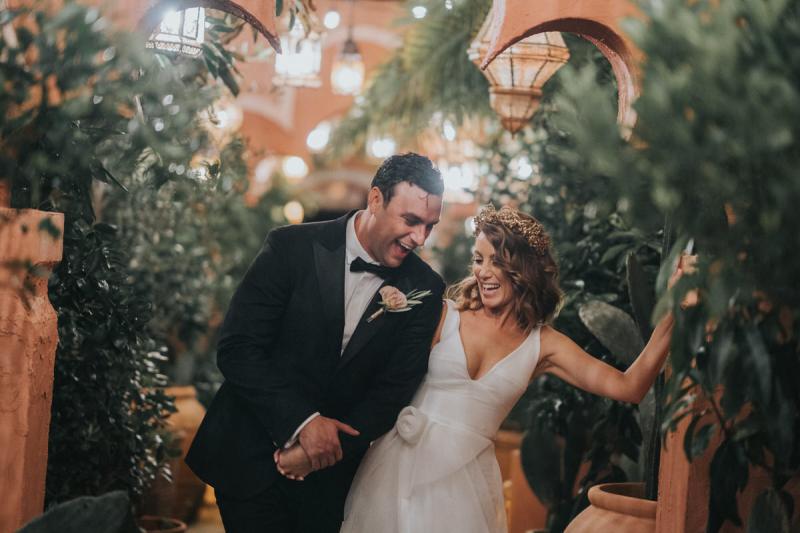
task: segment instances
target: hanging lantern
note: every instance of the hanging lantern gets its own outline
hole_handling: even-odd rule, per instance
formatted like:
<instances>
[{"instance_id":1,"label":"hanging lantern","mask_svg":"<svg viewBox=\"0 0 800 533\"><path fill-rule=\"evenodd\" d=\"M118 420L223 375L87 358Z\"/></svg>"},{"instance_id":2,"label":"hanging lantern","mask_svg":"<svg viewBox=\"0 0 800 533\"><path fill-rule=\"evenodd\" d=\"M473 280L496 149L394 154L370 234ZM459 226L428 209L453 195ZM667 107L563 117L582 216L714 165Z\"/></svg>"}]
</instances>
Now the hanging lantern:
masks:
<instances>
[{"instance_id":1,"label":"hanging lantern","mask_svg":"<svg viewBox=\"0 0 800 533\"><path fill-rule=\"evenodd\" d=\"M331 83L334 94L349 95L355 95L360 92L364 81L365 66L361 55L355 42L349 35L339 56L334 61L331 74Z\"/></svg>"},{"instance_id":2,"label":"hanging lantern","mask_svg":"<svg viewBox=\"0 0 800 533\"><path fill-rule=\"evenodd\" d=\"M350 19L348 27L348 35L341 52L332 65L331 80L332 89L335 94L348 95L357 95L361 90L364 79L365 68L363 59L353 38L354 16L354 0L350 0Z\"/></svg>"},{"instance_id":3,"label":"hanging lantern","mask_svg":"<svg viewBox=\"0 0 800 533\"><path fill-rule=\"evenodd\" d=\"M294 24L288 32L280 37L281 47L283 53L276 55L275 68L275 75L273 79L273 84L279 86L287 86L317 88L321 86L320 76L322 49L320 33L312 30L306 35L302 24L298 19L294 19Z\"/></svg>"},{"instance_id":4,"label":"hanging lantern","mask_svg":"<svg viewBox=\"0 0 800 533\"><path fill-rule=\"evenodd\" d=\"M194 7L179 11L168 11L161 21L158 30L151 35L145 46L156 50L181 54L191 57L198 57L202 52L202 47L204 40L205 18L205 9L200 7Z\"/></svg>"},{"instance_id":5,"label":"hanging lantern","mask_svg":"<svg viewBox=\"0 0 800 533\"><path fill-rule=\"evenodd\" d=\"M490 84L490 106L499 115L504 128L514 133L526 125L538 107L544 84L569 60L569 52L559 32L545 32L530 36L510 46L495 58L483 72ZM493 12L490 13L468 51L469 59L478 66L489 49L489 33Z\"/></svg>"}]
</instances>

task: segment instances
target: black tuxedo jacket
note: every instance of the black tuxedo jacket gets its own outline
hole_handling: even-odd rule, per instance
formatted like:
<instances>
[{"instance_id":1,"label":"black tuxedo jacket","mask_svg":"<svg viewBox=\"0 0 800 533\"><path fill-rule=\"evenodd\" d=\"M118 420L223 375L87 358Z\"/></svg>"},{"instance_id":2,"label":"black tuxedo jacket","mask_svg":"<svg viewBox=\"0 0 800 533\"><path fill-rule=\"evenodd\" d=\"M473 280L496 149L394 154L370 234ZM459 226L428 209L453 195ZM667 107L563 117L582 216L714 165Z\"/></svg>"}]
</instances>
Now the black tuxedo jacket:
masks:
<instances>
[{"instance_id":1,"label":"black tuxedo jacket","mask_svg":"<svg viewBox=\"0 0 800 533\"><path fill-rule=\"evenodd\" d=\"M393 278L383 282L406 292L417 289L433 291L422 303L405 313L384 313L370 323L365 320L379 308L377 293L367 307L344 352L340 356L344 323L345 233L349 215L333 221L282 227L270 232L261 251L249 269L233 297L223 325L218 346L217 362L225 380L207 412L185 461L201 479L225 493L247 498L264 490L279 477L272 456L275 449L288 441L301 423L314 412L343 421L360 431L358 438L340 433L345 460L328 470L335 472L342 463L350 463L350 467L340 469L347 485L370 442L392 428L399 411L408 404L425 373L432 337L440 319L444 282L431 268L414 254L408 256Z\"/></svg>"}]
</instances>

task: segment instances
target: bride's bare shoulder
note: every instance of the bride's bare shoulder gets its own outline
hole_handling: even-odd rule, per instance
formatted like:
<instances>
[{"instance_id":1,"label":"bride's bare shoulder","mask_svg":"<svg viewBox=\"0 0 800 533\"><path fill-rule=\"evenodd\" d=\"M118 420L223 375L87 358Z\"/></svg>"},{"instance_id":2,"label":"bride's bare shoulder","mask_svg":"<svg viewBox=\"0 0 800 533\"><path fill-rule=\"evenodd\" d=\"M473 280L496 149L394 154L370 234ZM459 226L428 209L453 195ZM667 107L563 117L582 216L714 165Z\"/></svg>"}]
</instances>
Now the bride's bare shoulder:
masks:
<instances>
[{"instance_id":1,"label":"bride's bare shoulder","mask_svg":"<svg viewBox=\"0 0 800 533\"><path fill-rule=\"evenodd\" d=\"M546 324L541 326L539 335L540 349L539 363L537 369L539 373L546 370L549 364L551 356L555 353L563 342L565 335L550 325Z\"/></svg>"}]
</instances>

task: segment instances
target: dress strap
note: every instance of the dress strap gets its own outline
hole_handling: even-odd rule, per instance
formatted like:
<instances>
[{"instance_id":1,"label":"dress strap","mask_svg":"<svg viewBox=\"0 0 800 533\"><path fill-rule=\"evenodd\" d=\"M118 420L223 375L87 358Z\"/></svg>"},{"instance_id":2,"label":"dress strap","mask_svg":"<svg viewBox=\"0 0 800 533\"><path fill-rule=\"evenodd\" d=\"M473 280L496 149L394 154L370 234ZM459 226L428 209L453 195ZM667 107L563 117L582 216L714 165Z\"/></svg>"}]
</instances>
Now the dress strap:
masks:
<instances>
[{"instance_id":1,"label":"dress strap","mask_svg":"<svg viewBox=\"0 0 800 533\"><path fill-rule=\"evenodd\" d=\"M529 349L530 353L529 360L531 365L530 372L533 372L538 364L541 354L541 332L542 326L538 324L531 332L528 339L532 345Z\"/></svg>"},{"instance_id":2,"label":"dress strap","mask_svg":"<svg viewBox=\"0 0 800 533\"><path fill-rule=\"evenodd\" d=\"M458 312L456 304L453 300L449 299L445 299L447 314L445 318L445 322L442 329L441 335L443 338L446 334L450 334L453 330L458 328Z\"/></svg>"}]
</instances>

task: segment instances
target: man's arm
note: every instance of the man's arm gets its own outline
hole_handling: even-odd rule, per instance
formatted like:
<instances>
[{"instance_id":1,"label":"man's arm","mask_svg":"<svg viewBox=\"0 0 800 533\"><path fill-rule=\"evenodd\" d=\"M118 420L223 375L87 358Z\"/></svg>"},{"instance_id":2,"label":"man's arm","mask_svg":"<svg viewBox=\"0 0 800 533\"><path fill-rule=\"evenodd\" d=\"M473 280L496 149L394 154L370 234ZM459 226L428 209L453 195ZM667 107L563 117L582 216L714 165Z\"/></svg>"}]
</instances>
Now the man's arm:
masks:
<instances>
[{"instance_id":1,"label":"man's arm","mask_svg":"<svg viewBox=\"0 0 800 533\"><path fill-rule=\"evenodd\" d=\"M293 289L290 263L287 248L281 241L279 234L274 231L269 234L261 251L245 275L234 295L222 326L217 355L217 364L226 380L226 384L241 399L250 405L274 442L280 445L288 441L299 425L318 409L291 381L290 375L286 370L288 363L286 354L277 354L273 350L283 316Z\"/></svg>"},{"instance_id":2,"label":"man's arm","mask_svg":"<svg viewBox=\"0 0 800 533\"><path fill-rule=\"evenodd\" d=\"M400 334L400 340L391 350L390 360L386 367L376 376L364 398L341 420L360 431L360 435L354 436L344 434L340 435L343 452L346 457L367 448L371 442L387 432L395 422L399 411L409 403L426 373L432 338L437 327L442 309L442 296L444 285L437 277L437 285L430 296L423 300L423 304L411 311L412 316L404 330Z\"/></svg>"}]
</instances>

